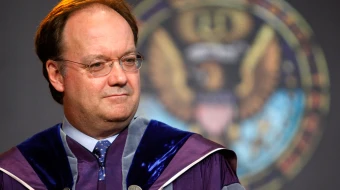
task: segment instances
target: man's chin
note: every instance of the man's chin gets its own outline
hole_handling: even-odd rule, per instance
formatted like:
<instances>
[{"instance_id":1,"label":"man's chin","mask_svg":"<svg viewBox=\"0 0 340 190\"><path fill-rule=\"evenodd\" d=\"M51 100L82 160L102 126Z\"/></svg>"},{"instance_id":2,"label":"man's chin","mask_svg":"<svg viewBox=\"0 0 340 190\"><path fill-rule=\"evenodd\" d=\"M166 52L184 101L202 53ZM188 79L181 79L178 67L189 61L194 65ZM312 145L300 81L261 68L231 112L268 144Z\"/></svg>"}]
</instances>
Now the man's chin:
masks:
<instances>
[{"instance_id":1,"label":"man's chin","mask_svg":"<svg viewBox=\"0 0 340 190\"><path fill-rule=\"evenodd\" d=\"M129 123L130 121L133 117L133 116L127 114L125 115L113 115L104 117L104 120L107 122L114 123L118 123L116 124L120 123L124 124L125 123Z\"/></svg>"},{"instance_id":2,"label":"man's chin","mask_svg":"<svg viewBox=\"0 0 340 190\"><path fill-rule=\"evenodd\" d=\"M136 111L135 109L132 109L125 106L121 107L122 106L118 105L113 108L109 108L107 111L102 114L102 118L107 122L119 124L120 123L124 124L128 124L134 116Z\"/></svg>"}]
</instances>

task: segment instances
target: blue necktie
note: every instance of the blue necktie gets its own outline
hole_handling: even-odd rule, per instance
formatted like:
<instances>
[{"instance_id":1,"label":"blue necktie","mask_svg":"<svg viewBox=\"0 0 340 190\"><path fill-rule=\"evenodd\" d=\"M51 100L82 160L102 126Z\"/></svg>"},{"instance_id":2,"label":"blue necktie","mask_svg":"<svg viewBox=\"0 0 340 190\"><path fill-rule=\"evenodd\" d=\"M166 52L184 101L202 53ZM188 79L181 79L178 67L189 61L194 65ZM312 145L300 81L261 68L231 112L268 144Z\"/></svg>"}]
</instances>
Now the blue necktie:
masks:
<instances>
[{"instance_id":1,"label":"blue necktie","mask_svg":"<svg viewBox=\"0 0 340 190\"><path fill-rule=\"evenodd\" d=\"M97 158L100 166L98 179L100 180L104 180L105 178L105 158L108 147L112 144L107 140L102 140L104 141L98 141L93 151L94 154Z\"/></svg>"}]
</instances>

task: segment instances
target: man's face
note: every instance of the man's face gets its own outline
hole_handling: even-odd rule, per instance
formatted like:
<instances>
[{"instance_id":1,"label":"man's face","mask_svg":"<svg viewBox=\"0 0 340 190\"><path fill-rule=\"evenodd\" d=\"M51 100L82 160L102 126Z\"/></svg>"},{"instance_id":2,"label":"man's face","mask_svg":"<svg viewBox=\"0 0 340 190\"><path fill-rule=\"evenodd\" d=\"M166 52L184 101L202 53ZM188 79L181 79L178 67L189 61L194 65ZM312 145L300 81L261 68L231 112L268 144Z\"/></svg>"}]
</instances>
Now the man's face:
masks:
<instances>
[{"instance_id":1,"label":"man's face","mask_svg":"<svg viewBox=\"0 0 340 190\"><path fill-rule=\"evenodd\" d=\"M90 126L101 130L100 122L117 122L126 125L133 117L138 107L140 92L140 80L139 71L131 72L126 72L120 67L118 59L130 52L135 52L135 47L133 33L127 21L115 11L102 5L96 5L74 13L67 21L64 29L62 42L63 48L62 58L65 59L87 64L91 62L115 60L111 71L108 75L100 77L94 77L81 65L65 61L66 71L63 77L64 97L63 101L65 114L72 124L78 123L74 120L90 121L89 125L98 123L98 126Z\"/></svg>"}]
</instances>

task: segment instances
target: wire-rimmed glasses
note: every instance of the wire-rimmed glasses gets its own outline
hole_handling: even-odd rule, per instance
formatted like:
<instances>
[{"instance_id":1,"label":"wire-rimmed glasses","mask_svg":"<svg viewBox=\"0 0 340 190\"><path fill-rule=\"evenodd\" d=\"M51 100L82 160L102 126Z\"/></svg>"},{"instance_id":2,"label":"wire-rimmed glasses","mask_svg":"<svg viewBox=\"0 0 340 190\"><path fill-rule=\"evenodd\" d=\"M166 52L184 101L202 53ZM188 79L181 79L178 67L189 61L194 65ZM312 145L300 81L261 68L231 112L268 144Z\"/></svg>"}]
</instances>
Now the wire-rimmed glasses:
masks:
<instances>
[{"instance_id":1,"label":"wire-rimmed glasses","mask_svg":"<svg viewBox=\"0 0 340 190\"><path fill-rule=\"evenodd\" d=\"M91 73L93 77L100 77L108 75L111 72L113 64L114 64L115 60L119 60L119 64L124 71L129 72L133 72L138 70L141 68L143 60L143 56L138 52L133 52L135 53L130 53L125 55L118 59L114 59L109 61L95 61L91 62L88 64L77 62L65 59L57 59L54 61L64 61L78 64L82 65Z\"/></svg>"}]
</instances>

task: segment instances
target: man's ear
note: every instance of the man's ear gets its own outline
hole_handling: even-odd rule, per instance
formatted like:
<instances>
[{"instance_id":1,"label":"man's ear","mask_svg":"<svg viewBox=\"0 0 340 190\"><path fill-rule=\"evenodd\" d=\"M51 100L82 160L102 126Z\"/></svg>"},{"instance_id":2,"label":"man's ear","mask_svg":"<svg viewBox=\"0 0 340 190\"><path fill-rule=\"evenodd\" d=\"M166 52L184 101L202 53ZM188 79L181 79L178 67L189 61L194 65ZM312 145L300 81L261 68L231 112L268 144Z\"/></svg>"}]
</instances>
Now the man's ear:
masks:
<instances>
[{"instance_id":1,"label":"man's ear","mask_svg":"<svg viewBox=\"0 0 340 190\"><path fill-rule=\"evenodd\" d=\"M50 82L57 91L62 92L64 91L64 83L63 76L58 65L55 61L51 60L48 60L46 63L46 67L49 79Z\"/></svg>"}]
</instances>

